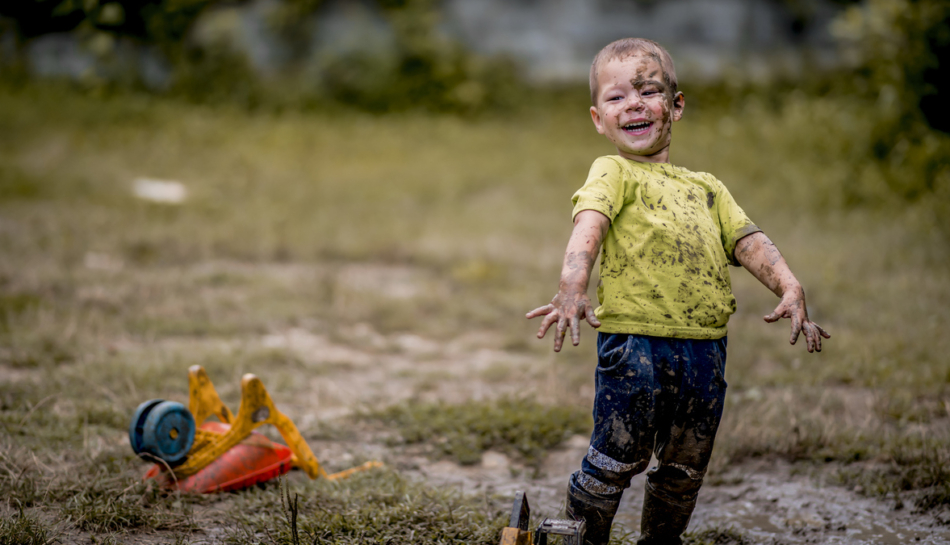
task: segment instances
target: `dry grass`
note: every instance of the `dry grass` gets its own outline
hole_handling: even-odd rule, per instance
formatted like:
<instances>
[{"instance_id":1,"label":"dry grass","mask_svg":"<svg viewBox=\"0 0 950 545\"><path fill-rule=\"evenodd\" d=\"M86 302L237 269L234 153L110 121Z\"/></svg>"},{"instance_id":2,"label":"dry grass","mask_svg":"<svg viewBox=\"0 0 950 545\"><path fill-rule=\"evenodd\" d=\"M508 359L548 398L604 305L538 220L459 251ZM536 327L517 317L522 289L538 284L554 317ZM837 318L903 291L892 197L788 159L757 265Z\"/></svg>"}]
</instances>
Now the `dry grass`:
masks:
<instances>
[{"instance_id":1,"label":"dry grass","mask_svg":"<svg viewBox=\"0 0 950 545\"><path fill-rule=\"evenodd\" d=\"M544 403L590 403L593 334L585 330L581 347L552 358L548 342L536 343L522 313L551 298L569 228L569 199L594 157L612 152L587 121L582 93L499 117L468 119L410 114L377 118L363 114L248 114L233 109L188 106L133 96L99 99L77 96L46 85L0 93L0 497L6 498L2 532L55 533L40 520L69 521L67 531L126 532L157 525L173 532L225 523L212 515L189 515L194 499L168 500L135 487L139 470L122 444L126 417L145 398L182 398L185 368L196 363L206 366L227 402L236 407L240 374L255 371L290 412L306 413L316 380L332 376L367 377L374 360L399 356L409 366L386 380L416 381L412 396L447 397L440 387L457 380L458 402L480 397L464 388L469 383L487 384L485 396L515 389ZM950 336L950 272L947 243L934 227L933 205L885 201L878 209L846 209L842 204L848 183L874 184L873 168L856 173L839 142L864 129L867 110L793 95L779 112L752 102L736 109L694 109L676 129L673 162L717 174L784 253L808 290L811 315L834 335L820 356L787 345L787 329L761 322L777 301L742 270L733 273L740 310L730 324L729 405L715 456L715 469L750 456L883 464L879 490L924 489L922 506L948 501L937 484L950 443ZM190 196L180 207L143 202L131 195L130 181L141 176L181 180ZM484 349L509 355L462 375L414 368ZM290 330L312 331L325 343L309 350L267 345L261 339ZM418 349L417 337L445 346L475 334L462 352L446 354ZM301 426L310 438L339 433L311 420ZM100 475L82 487L65 469ZM272 510L279 494L269 489L258 500ZM263 520L246 521L252 535L263 535ZM313 356L329 342L336 351L322 360ZM320 518L313 518L306 530L320 534ZM321 392L343 404L348 393ZM830 119L827 131L813 128Z\"/></svg>"}]
</instances>

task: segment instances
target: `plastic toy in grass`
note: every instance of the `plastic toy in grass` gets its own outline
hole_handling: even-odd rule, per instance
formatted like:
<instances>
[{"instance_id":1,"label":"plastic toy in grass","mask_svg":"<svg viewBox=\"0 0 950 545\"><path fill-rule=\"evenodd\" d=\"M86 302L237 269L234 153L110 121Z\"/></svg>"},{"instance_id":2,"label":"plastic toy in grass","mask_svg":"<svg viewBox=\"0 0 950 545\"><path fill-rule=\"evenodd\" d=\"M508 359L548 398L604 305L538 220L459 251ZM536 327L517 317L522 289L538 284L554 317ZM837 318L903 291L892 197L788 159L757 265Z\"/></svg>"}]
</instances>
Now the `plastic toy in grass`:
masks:
<instances>
[{"instance_id":1,"label":"plastic toy in grass","mask_svg":"<svg viewBox=\"0 0 950 545\"><path fill-rule=\"evenodd\" d=\"M382 466L381 462L375 461L329 475L322 467L292 421L277 409L260 380L252 374L243 375L241 404L235 416L222 401L203 368L195 365L189 369L189 408L180 403L158 399L143 402L135 411L129 430L131 447L138 456L158 461L145 475L145 479L154 479L167 488L202 493L236 490L269 480L286 473L294 466L303 469L311 479L322 478L333 480L344 478L356 472ZM264 424L273 424L279 431L288 446L277 444L253 429ZM213 414L220 422L206 421Z\"/></svg>"}]
</instances>

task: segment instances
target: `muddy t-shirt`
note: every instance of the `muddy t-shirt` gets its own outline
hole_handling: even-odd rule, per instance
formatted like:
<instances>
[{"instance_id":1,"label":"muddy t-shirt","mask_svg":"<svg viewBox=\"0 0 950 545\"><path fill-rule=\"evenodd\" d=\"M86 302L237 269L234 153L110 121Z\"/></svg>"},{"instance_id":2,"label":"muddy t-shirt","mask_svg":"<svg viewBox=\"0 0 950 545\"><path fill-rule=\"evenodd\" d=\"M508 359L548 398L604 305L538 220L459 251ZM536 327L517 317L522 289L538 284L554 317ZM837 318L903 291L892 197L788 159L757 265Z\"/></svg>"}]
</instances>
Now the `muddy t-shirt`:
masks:
<instances>
[{"instance_id":1,"label":"muddy t-shirt","mask_svg":"<svg viewBox=\"0 0 950 545\"><path fill-rule=\"evenodd\" d=\"M738 265L734 253L737 240L758 230L734 200L723 184L710 174L694 172L665 163L645 163L608 155L594 161L585 185L574 194L573 216L584 210L596 210L610 218L611 224L601 251L600 282L597 293L600 305L595 312L602 325L598 330L607 333L626 333L676 338L717 339L726 335L728 318L737 309L727 264Z\"/></svg>"}]
</instances>

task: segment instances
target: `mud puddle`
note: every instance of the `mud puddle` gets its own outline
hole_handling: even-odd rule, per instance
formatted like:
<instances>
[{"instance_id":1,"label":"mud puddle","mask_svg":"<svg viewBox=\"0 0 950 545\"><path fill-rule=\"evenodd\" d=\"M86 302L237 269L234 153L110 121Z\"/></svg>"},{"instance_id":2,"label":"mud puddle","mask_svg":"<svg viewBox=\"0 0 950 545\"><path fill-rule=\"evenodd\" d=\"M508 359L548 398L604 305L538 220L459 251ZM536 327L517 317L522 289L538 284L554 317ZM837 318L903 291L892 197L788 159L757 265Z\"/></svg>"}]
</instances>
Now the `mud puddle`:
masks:
<instances>
[{"instance_id":1,"label":"mud puddle","mask_svg":"<svg viewBox=\"0 0 950 545\"><path fill-rule=\"evenodd\" d=\"M698 504L689 528L694 531L710 527L738 529L755 543L774 545L819 543L865 545L930 544L950 544L950 527L943 525L932 515L913 514L909 509L894 510L894 503L862 496L840 487L820 483L831 471L822 468L819 475L800 475L791 464L776 462L756 462L738 465L716 480L722 484L708 484L702 488ZM479 466L462 466L446 461L433 462L418 458L406 462L417 467L406 472L438 486L454 486L467 493L513 497L518 490L527 491L535 523L542 518L563 516L564 492L569 475L578 468L587 448L587 438L576 436L565 447L550 454L537 476L500 453L488 452ZM621 504L616 521L626 533L639 531L645 473L635 477Z\"/></svg>"},{"instance_id":2,"label":"mud puddle","mask_svg":"<svg viewBox=\"0 0 950 545\"><path fill-rule=\"evenodd\" d=\"M830 472L826 467L817 475L797 475L789 464L759 462L734 468L724 475L722 481L729 484L703 487L693 523L697 525L715 525L742 528L747 535L763 543L834 543L886 545L912 543L950 544L950 528L940 524L935 515L913 514L910 508L894 509L895 503L862 496L839 486L820 484Z\"/></svg>"}]
</instances>

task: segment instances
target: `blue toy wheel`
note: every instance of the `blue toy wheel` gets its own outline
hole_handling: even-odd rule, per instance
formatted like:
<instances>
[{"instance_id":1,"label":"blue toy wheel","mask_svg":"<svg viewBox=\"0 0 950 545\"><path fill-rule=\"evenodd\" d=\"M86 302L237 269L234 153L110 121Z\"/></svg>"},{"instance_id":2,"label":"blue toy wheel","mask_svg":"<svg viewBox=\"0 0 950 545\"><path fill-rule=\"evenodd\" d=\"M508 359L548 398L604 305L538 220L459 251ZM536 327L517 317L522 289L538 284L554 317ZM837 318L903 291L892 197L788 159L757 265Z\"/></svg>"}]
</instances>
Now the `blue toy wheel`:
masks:
<instances>
[{"instance_id":1,"label":"blue toy wheel","mask_svg":"<svg viewBox=\"0 0 950 545\"><path fill-rule=\"evenodd\" d=\"M144 423L150 411L157 405L165 401L162 399L153 399L140 404L135 411L129 427L129 434L130 444L135 454L138 455L143 452L142 441Z\"/></svg>"},{"instance_id":2,"label":"blue toy wheel","mask_svg":"<svg viewBox=\"0 0 950 545\"><path fill-rule=\"evenodd\" d=\"M159 458L171 466L179 465L184 461L193 444L196 430L194 418L188 409L180 403L171 401L153 400L160 402L145 408L141 425L140 448L139 455L151 455ZM136 432L140 429L136 427Z\"/></svg>"}]
</instances>

